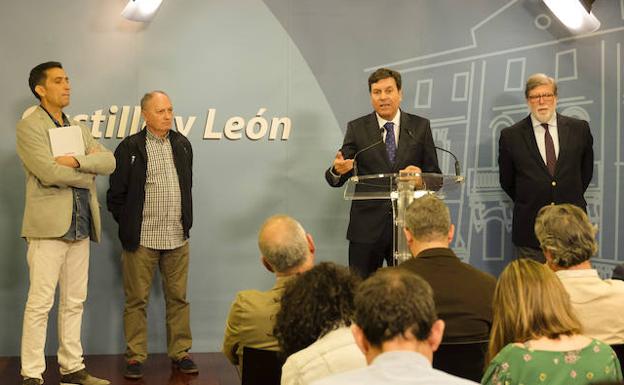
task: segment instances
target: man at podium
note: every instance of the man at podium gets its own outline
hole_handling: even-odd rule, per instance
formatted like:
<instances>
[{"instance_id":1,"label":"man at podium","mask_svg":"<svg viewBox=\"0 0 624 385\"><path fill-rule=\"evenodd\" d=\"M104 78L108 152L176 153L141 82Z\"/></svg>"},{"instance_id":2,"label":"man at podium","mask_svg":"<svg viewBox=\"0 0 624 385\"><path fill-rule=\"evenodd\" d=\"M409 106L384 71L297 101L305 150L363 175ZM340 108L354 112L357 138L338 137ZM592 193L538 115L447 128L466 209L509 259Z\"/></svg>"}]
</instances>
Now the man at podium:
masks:
<instances>
[{"instance_id":1,"label":"man at podium","mask_svg":"<svg viewBox=\"0 0 624 385\"><path fill-rule=\"evenodd\" d=\"M401 111L399 107L402 99L401 76L397 71L381 68L372 73L367 79L373 112L349 122L341 149L337 152L332 166L325 173L326 181L333 187L341 187L352 176L359 175L406 172L423 172L440 173L436 152L428 119ZM352 202L347 238L349 242L349 266L365 278L382 266L384 260L391 266L393 259L393 235L392 208L390 200L363 200Z\"/></svg>"}]
</instances>

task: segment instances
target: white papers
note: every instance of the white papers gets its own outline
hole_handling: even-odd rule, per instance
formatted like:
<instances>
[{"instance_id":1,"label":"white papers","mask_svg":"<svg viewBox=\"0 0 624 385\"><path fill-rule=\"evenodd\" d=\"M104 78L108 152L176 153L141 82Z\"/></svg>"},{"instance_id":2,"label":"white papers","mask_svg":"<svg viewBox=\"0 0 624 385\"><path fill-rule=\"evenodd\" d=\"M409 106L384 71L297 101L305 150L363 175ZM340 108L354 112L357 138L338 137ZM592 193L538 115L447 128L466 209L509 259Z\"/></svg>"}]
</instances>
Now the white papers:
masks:
<instances>
[{"instance_id":1,"label":"white papers","mask_svg":"<svg viewBox=\"0 0 624 385\"><path fill-rule=\"evenodd\" d=\"M51 146L53 157L65 155L75 156L76 155L84 155L85 153L84 141L83 141L81 128L76 125L70 126L58 127L49 129L49 133Z\"/></svg>"}]
</instances>

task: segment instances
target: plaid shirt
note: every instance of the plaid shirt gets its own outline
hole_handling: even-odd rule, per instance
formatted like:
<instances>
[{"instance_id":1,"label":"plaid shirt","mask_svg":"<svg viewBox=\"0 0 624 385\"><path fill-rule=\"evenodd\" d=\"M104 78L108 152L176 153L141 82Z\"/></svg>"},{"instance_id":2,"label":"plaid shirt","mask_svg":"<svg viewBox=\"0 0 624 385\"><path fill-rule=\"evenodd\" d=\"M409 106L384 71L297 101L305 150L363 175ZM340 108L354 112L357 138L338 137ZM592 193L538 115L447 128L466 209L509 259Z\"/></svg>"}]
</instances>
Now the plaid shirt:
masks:
<instances>
[{"instance_id":1,"label":"plaid shirt","mask_svg":"<svg viewBox=\"0 0 624 385\"><path fill-rule=\"evenodd\" d=\"M140 239L140 244L145 247L160 250L170 250L181 246L186 242L181 221L182 214L181 209L181 196L178 176L173 157L172 147L168 135L163 138L159 138L147 130L146 136L147 168L143 217Z\"/></svg>"}]
</instances>

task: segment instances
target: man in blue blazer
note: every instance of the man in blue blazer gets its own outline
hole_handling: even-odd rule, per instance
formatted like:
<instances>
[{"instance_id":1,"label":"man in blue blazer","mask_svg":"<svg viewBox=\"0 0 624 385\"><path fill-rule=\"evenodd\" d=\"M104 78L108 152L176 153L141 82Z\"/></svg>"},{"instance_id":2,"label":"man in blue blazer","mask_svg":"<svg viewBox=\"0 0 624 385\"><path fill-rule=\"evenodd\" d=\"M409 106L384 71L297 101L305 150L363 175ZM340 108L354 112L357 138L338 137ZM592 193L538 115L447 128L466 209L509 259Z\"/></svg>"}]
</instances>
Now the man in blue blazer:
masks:
<instances>
[{"instance_id":1,"label":"man in blue blazer","mask_svg":"<svg viewBox=\"0 0 624 385\"><path fill-rule=\"evenodd\" d=\"M593 140L589 125L586 121L562 115L556 113L557 99L557 84L553 78L538 73L529 77L526 84L525 95L530 111L530 115L512 126L502 130L499 141L499 174L501 186L514 203L513 215L512 238L518 257L530 257L542 262L545 260L534 231L535 217L542 206L566 203L573 204L585 210L587 205L583 195L592 179L594 158L593 153Z\"/></svg>"},{"instance_id":2,"label":"man in blue blazer","mask_svg":"<svg viewBox=\"0 0 624 385\"><path fill-rule=\"evenodd\" d=\"M382 68L372 73L368 79L369 91L374 112L349 122L342 147L337 153L332 166L325 173L326 180L333 187L340 187L354 174L360 175L405 172L440 172L429 121L425 118L407 113L399 109L402 98L401 75L393 70ZM385 258L387 265L392 265L393 237L392 208L390 200L354 200L351 207L350 220L347 236L349 242L349 266L364 277L368 276L383 264ZM357 154L355 168L354 159Z\"/></svg>"}]
</instances>

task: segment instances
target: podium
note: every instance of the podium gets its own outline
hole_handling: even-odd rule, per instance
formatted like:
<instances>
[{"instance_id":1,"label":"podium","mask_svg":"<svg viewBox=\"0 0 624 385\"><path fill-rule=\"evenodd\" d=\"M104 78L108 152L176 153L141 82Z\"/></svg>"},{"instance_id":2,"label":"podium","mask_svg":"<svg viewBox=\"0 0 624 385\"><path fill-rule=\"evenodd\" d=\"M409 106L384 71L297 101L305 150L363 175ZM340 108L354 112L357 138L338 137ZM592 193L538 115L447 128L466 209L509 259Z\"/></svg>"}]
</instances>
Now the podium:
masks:
<instances>
[{"instance_id":1,"label":"podium","mask_svg":"<svg viewBox=\"0 0 624 385\"><path fill-rule=\"evenodd\" d=\"M392 204L393 226L393 250L394 264L397 265L412 257L403 230L405 223L405 211L412 201L428 194L434 194L443 200L446 195L459 189L464 180L463 176L449 175L434 173L387 173L356 176L351 177L347 182L344 192L344 200L390 200Z\"/></svg>"}]
</instances>

